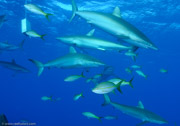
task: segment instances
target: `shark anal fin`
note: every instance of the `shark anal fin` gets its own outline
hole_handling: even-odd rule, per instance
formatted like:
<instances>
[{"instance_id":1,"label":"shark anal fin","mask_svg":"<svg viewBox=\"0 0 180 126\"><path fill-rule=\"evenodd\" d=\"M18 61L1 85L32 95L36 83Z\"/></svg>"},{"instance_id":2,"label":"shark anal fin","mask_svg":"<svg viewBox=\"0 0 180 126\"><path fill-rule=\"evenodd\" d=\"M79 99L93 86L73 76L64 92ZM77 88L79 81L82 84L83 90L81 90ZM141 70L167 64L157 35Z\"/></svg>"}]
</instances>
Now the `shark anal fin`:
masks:
<instances>
[{"instance_id":1,"label":"shark anal fin","mask_svg":"<svg viewBox=\"0 0 180 126\"><path fill-rule=\"evenodd\" d=\"M140 123L135 126L141 126L150 122L147 121L144 121Z\"/></svg>"}]
</instances>

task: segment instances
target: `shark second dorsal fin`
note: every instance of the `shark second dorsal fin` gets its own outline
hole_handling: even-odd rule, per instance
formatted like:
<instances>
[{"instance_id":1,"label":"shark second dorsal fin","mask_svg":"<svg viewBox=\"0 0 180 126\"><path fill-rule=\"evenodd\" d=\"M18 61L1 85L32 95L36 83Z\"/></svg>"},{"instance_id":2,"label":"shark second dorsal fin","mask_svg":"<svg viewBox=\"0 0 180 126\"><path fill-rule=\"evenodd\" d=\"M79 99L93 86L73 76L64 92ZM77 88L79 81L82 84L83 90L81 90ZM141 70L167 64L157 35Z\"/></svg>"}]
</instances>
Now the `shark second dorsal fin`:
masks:
<instances>
[{"instance_id":1,"label":"shark second dorsal fin","mask_svg":"<svg viewBox=\"0 0 180 126\"><path fill-rule=\"evenodd\" d=\"M87 33L86 36L93 36L93 35L95 31L95 29L93 29Z\"/></svg>"},{"instance_id":2,"label":"shark second dorsal fin","mask_svg":"<svg viewBox=\"0 0 180 126\"><path fill-rule=\"evenodd\" d=\"M144 109L144 106L140 100L138 103L138 106L136 106L142 109Z\"/></svg>"},{"instance_id":3,"label":"shark second dorsal fin","mask_svg":"<svg viewBox=\"0 0 180 126\"><path fill-rule=\"evenodd\" d=\"M121 18L121 14L120 9L119 7L115 7L114 12L113 10L113 15L117 17Z\"/></svg>"},{"instance_id":4,"label":"shark second dorsal fin","mask_svg":"<svg viewBox=\"0 0 180 126\"><path fill-rule=\"evenodd\" d=\"M69 49L69 53L77 53L77 52L74 47L71 46Z\"/></svg>"},{"instance_id":5,"label":"shark second dorsal fin","mask_svg":"<svg viewBox=\"0 0 180 126\"><path fill-rule=\"evenodd\" d=\"M16 64L15 60L13 59L12 58L12 63L15 64Z\"/></svg>"}]
</instances>

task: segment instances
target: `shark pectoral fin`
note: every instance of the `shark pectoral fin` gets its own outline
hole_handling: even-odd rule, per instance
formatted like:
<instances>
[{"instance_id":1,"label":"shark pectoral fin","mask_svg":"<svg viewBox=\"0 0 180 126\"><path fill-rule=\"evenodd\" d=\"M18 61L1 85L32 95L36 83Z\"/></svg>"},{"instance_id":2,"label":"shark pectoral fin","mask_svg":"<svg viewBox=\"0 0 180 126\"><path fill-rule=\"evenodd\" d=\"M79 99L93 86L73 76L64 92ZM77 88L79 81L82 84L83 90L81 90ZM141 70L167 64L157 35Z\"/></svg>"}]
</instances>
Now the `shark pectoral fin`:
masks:
<instances>
[{"instance_id":1,"label":"shark pectoral fin","mask_svg":"<svg viewBox=\"0 0 180 126\"><path fill-rule=\"evenodd\" d=\"M140 100L138 103L138 106L136 106L142 109L144 109L144 106L142 102Z\"/></svg>"},{"instance_id":2,"label":"shark pectoral fin","mask_svg":"<svg viewBox=\"0 0 180 126\"><path fill-rule=\"evenodd\" d=\"M140 123L135 126L139 126L149 123L148 121L144 121Z\"/></svg>"},{"instance_id":3,"label":"shark pectoral fin","mask_svg":"<svg viewBox=\"0 0 180 126\"><path fill-rule=\"evenodd\" d=\"M95 29L93 29L87 33L86 36L93 36L95 31Z\"/></svg>"},{"instance_id":4,"label":"shark pectoral fin","mask_svg":"<svg viewBox=\"0 0 180 126\"><path fill-rule=\"evenodd\" d=\"M121 18L121 14L120 9L119 7L115 7L114 12L113 10L113 15L117 17Z\"/></svg>"},{"instance_id":5,"label":"shark pectoral fin","mask_svg":"<svg viewBox=\"0 0 180 126\"><path fill-rule=\"evenodd\" d=\"M77 52L74 47L71 46L69 49L69 53L77 53Z\"/></svg>"},{"instance_id":6,"label":"shark pectoral fin","mask_svg":"<svg viewBox=\"0 0 180 126\"><path fill-rule=\"evenodd\" d=\"M103 102L102 106L105 106L111 103L111 100L109 96L107 95L109 94L104 94L104 104Z\"/></svg>"}]
</instances>

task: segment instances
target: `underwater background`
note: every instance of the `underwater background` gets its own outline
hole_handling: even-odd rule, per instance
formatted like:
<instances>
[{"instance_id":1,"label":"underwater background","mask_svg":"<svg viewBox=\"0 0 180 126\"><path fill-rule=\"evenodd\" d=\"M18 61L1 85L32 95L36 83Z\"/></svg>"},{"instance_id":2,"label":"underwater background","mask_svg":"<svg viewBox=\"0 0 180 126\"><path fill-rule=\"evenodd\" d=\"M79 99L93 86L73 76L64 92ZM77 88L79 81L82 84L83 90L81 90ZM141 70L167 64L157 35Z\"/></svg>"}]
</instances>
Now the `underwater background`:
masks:
<instances>
[{"instance_id":1,"label":"underwater background","mask_svg":"<svg viewBox=\"0 0 180 126\"><path fill-rule=\"evenodd\" d=\"M77 17L70 23L69 22L71 15L71 0L66 0L62 1L58 0L44 0L38 1L32 0L31 3L38 5L44 10L49 13L55 14L50 17L50 22L41 16L27 12L27 17L31 24L31 27L40 34L47 34L44 41L38 38L29 38L21 33L21 21L25 16L25 10L24 5L25 1L17 0L0 0L0 15L5 14L7 20L0 29L0 42L7 41L12 44L19 44L25 37L26 39L23 49L11 52L2 52L0 56L0 61L11 61L13 58L19 64L29 69L31 73L19 74L13 76L14 72L2 67L0 69L0 113L4 113L7 117L9 122L19 122L23 120L34 123L39 126L68 126L72 125L87 126L114 126L118 125L125 126L134 126L142 121L124 114L111 106L102 107L101 105L104 101L103 96L92 93L93 83L87 83L85 78L69 83L63 80L68 76L81 74L83 69L45 69L40 77L37 76L37 69L35 65L28 61L29 58L37 59L45 63L48 61L69 53L69 46L61 43L54 38L67 35L86 35L91 29L95 28L96 30L94 35L103 38L114 41L118 39L95 27L89 24L84 20ZM165 1L161 0L156 1L150 0L135 1L131 0L101 0L93 1L75 0L80 10L86 10L103 12L111 14L116 6L120 7L122 16L126 20L135 26L151 39L154 44L158 47L158 51L140 48L138 52L136 63L129 57L117 52L106 52L87 49L88 55L93 56L114 68L114 73L122 78L129 80L134 76L133 84L134 88L128 87L122 87L123 94L116 93L116 95L110 94L112 101L122 104L137 106L139 100L141 100L145 108L165 118L169 123L163 125L170 126L180 125L179 114L180 116L180 95L179 91L180 87L179 83L180 73L180 53L179 49L180 45L179 41L180 29L180 0L169 0ZM102 119L101 122L95 119L89 119L81 114L87 111L91 112L99 116L111 115L118 116L118 120L108 120ZM130 75L124 69L135 64L142 66L142 71L148 75L147 79L141 77L134 73ZM92 76L102 71L103 67L90 69L84 76ZM54 102L41 100L41 96L47 96L60 97L61 100ZM84 97L75 102L73 99L74 95L83 92ZM167 69L169 73L159 73L161 68ZM158 124L148 123L147 126L154 126Z\"/></svg>"}]
</instances>

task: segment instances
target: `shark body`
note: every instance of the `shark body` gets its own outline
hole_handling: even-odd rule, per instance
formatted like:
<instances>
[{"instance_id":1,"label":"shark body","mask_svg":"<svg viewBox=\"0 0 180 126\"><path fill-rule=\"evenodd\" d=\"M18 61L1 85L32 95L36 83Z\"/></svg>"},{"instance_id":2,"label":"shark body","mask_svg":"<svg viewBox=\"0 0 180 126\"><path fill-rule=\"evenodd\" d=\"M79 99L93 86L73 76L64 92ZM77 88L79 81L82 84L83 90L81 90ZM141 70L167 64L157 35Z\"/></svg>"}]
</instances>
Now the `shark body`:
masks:
<instances>
[{"instance_id":1,"label":"shark body","mask_svg":"<svg viewBox=\"0 0 180 126\"><path fill-rule=\"evenodd\" d=\"M111 104L111 105L119 110L124 113L128 115L139 119L142 120L142 123L136 125L138 126L142 125L146 123L150 123L163 124L168 123L167 121L160 116L148 110L144 109L144 107L141 101L140 101L138 106L137 107L131 106L120 104L113 102L112 103L108 95L106 94L104 95L105 101L104 105Z\"/></svg>"},{"instance_id":2,"label":"shark body","mask_svg":"<svg viewBox=\"0 0 180 126\"><path fill-rule=\"evenodd\" d=\"M111 14L98 12L90 11L78 11L78 9L74 0L72 0L72 8L73 14L70 20L70 21L75 17L73 16L77 15L84 19L89 23L94 25L101 29L122 40L128 43L137 47L150 48L156 50L157 50L157 48L147 37L147 36L134 26L128 22L124 20L121 16L120 9L117 7L115 8L113 13Z\"/></svg>"}]
</instances>

